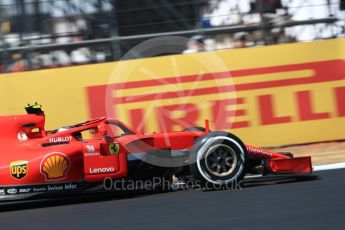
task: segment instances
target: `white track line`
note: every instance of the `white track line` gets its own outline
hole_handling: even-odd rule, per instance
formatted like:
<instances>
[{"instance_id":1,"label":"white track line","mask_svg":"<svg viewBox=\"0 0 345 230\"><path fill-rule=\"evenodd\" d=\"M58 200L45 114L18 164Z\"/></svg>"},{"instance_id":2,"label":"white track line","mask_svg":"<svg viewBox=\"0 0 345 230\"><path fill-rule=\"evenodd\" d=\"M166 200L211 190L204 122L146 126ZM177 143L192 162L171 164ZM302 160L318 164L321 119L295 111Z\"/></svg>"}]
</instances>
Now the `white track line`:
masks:
<instances>
[{"instance_id":1,"label":"white track line","mask_svg":"<svg viewBox=\"0 0 345 230\"><path fill-rule=\"evenodd\" d=\"M262 177L261 173L260 175L249 175L245 176L245 179L249 179Z\"/></svg>"},{"instance_id":2,"label":"white track line","mask_svg":"<svg viewBox=\"0 0 345 230\"><path fill-rule=\"evenodd\" d=\"M336 169L340 169L345 168L345 162L341 162L343 163L338 163L323 165L315 166L313 167L314 171L332 170Z\"/></svg>"}]
</instances>

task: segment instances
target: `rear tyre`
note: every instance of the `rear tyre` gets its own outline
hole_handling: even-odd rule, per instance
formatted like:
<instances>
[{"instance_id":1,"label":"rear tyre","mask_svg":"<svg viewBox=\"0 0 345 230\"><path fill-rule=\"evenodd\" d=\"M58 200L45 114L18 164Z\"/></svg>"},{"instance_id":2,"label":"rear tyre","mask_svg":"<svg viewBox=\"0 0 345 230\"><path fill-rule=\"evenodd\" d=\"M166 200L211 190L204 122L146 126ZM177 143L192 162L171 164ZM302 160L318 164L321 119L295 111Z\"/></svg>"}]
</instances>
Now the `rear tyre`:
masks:
<instances>
[{"instance_id":1,"label":"rear tyre","mask_svg":"<svg viewBox=\"0 0 345 230\"><path fill-rule=\"evenodd\" d=\"M233 134L225 132L221 132L212 132L200 139L194 146L192 152L192 156L195 163L191 164L190 167L191 173L204 189L231 189L238 188L241 184L242 180L246 174L248 158L248 154L245 146L241 140Z\"/></svg>"}]
</instances>

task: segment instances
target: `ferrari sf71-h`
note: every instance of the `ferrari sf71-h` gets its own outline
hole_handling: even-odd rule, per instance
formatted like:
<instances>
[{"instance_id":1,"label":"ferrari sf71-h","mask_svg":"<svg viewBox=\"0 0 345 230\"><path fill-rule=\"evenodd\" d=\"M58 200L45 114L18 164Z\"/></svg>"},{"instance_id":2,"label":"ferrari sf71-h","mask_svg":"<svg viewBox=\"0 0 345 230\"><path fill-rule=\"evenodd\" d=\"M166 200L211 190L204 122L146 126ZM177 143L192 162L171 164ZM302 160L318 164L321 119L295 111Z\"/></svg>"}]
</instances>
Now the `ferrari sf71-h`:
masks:
<instances>
[{"instance_id":1,"label":"ferrari sf71-h","mask_svg":"<svg viewBox=\"0 0 345 230\"><path fill-rule=\"evenodd\" d=\"M245 175L257 168L263 169L256 171L265 174L310 174L312 170L310 157L294 157L288 153L277 153L246 145L237 137L231 133L223 131L210 131L207 121L204 128L193 127L177 132L143 134L131 128L119 120L101 117L77 124L50 131L45 130L45 116L40 105L26 106L27 114L20 115L0 116L0 196L1 200L24 198L42 194L68 193L89 191L99 187L106 180L145 180L157 177L171 181L173 177L180 181L193 179L203 186L212 185L225 186L235 182L241 182Z\"/></svg>"}]
</instances>

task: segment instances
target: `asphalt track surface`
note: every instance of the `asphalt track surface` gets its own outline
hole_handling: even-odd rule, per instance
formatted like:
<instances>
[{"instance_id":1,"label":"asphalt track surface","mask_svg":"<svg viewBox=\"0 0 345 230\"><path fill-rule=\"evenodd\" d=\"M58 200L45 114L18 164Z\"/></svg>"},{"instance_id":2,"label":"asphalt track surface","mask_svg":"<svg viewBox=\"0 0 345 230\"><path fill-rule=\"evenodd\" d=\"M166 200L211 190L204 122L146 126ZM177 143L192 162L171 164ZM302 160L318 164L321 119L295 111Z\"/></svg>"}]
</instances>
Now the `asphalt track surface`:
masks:
<instances>
[{"instance_id":1,"label":"asphalt track surface","mask_svg":"<svg viewBox=\"0 0 345 230\"><path fill-rule=\"evenodd\" d=\"M161 229L165 230L174 229L220 229L249 230L284 229L288 230L301 229L327 229L332 230L345 229L345 169L316 172L320 178L306 181L282 180L250 179L244 189L229 191L214 191L208 192L196 190L134 196L91 198L68 199L51 202L44 201L27 203L19 205L0 205L0 229L27 230L36 229L62 230L67 229L100 230L107 229L111 230L124 229Z\"/></svg>"}]
</instances>

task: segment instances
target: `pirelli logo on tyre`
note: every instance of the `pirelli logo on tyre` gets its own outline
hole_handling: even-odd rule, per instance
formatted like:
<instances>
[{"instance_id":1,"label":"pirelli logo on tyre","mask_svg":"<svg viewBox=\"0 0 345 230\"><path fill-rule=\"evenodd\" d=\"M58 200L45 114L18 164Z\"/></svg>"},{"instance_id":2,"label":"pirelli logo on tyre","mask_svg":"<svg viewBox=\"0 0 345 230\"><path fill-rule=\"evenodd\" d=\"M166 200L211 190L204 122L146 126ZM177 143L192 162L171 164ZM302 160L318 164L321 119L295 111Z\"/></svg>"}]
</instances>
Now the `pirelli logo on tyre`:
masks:
<instances>
[{"instance_id":1,"label":"pirelli logo on tyre","mask_svg":"<svg viewBox=\"0 0 345 230\"><path fill-rule=\"evenodd\" d=\"M10 167L10 173L13 178L20 180L27 176L28 170L28 161L24 161L20 160L21 161L17 161L11 162Z\"/></svg>"}]
</instances>

